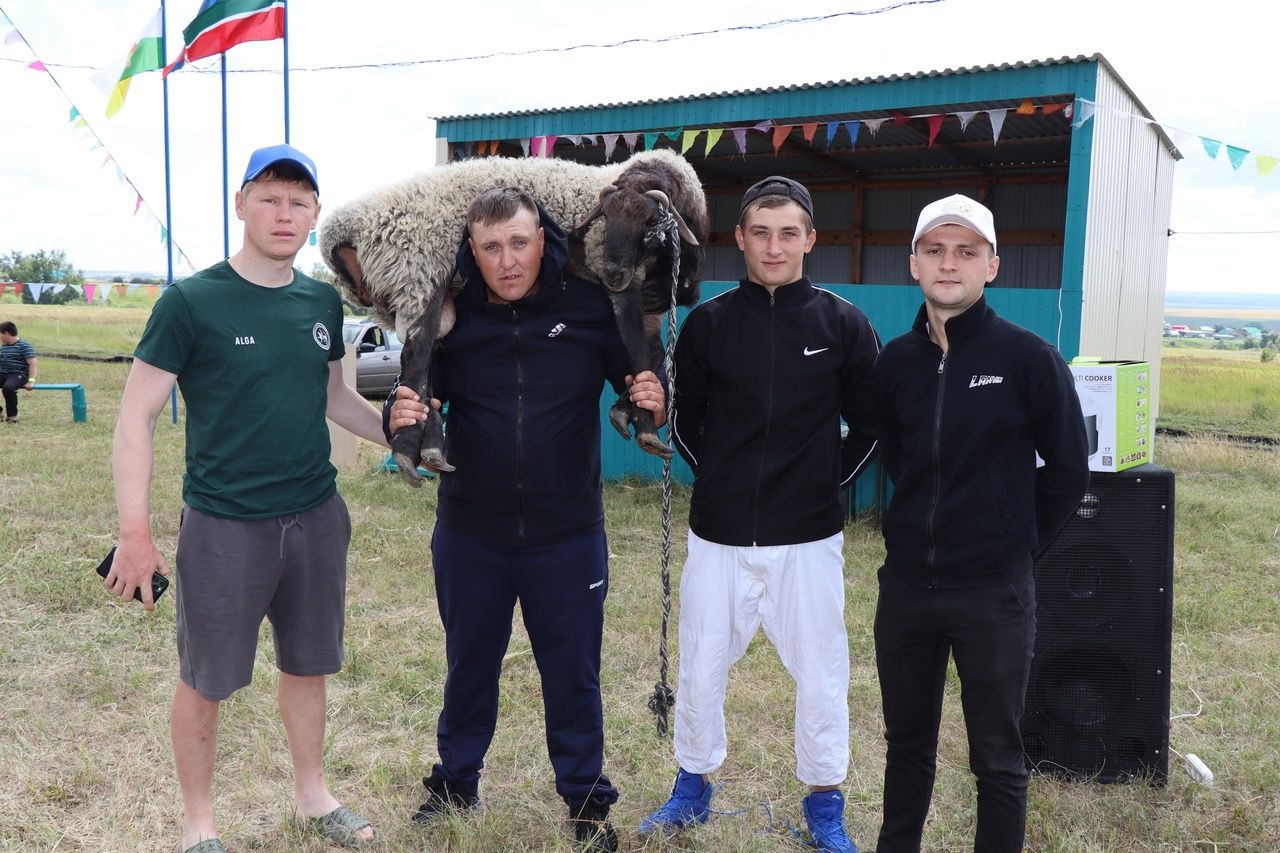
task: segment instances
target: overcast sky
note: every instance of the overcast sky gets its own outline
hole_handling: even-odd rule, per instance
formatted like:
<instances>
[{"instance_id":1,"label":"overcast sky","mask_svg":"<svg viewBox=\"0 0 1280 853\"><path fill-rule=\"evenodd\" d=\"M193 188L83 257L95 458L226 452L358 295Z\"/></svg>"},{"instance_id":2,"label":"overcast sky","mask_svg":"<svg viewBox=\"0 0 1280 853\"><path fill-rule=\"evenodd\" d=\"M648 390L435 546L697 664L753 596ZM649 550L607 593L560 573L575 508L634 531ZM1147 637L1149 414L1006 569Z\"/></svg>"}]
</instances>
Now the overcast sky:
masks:
<instances>
[{"instance_id":1,"label":"overcast sky","mask_svg":"<svg viewBox=\"0 0 1280 853\"><path fill-rule=\"evenodd\" d=\"M440 58L666 35L887 6L894 0L823 0L788 3L663 0L632 4L562 0L554 5L506 0L458 4L395 0L363 3L311 0L290 5L291 141L318 161L324 205L334 206L371 188L433 165L434 116L613 102L1103 53L1160 123L1272 156L1280 156L1280 72L1275 71L1274 13L1269 4L1181 4L1158 0L940 0L874 15L699 37L669 43L387 69L307 71L319 66ZM33 58L24 44L0 45L0 89L6 121L0 136L0 252L62 248L82 270L164 270L166 261L158 232L134 202L89 136L68 123L70 104L48 76L24 67ZM106 96L89 81L90 70L120 59L153 13L158 0L0 0L0 7L22 32L162 221L165 215L159 74L136 77L124 108L113 120L104 118ZM1280 169L1260 179L1252 156L1234 173L1224 152L1210 162L1198 145L1187 145L1176 171L1169 264L1168 289L1279 292L1280 234L1195 235L1193 231L1280 231ZM198 269L223 257L218 75L184 71L170 77L174 239ZM229 91L229 163L235 185L251 149L283 140L280 74L231 73ZM227 55L231 71L281 67L280 42L238 46ZM168 0L171 57L200 0ZM298 263L307 270L320 256L308 247ZM238 248L240 225L232 217L231 248Z\"/></svg>"}]
</instances>

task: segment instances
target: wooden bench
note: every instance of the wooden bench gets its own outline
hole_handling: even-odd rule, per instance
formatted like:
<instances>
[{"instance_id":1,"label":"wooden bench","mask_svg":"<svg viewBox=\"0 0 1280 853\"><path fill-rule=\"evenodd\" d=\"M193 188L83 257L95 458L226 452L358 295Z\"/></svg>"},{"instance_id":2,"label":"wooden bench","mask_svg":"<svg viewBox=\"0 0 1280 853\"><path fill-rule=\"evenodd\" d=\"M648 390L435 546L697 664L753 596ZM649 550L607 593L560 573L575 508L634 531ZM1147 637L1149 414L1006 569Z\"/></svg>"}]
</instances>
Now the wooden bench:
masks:
<instances>
[{"instance_id":1,"label":"wooden bench","mask_svg":"<svg viewBox=\"0 0 1280 853\"><path fill-rule=\"evenodd\" d=\"M43 383L34 384L32 390L37 391L69 391L71 395L71 401L73 420L80 423L87 422L87 396L83 385L78 383Z\"/></svg>"}]
</instances>

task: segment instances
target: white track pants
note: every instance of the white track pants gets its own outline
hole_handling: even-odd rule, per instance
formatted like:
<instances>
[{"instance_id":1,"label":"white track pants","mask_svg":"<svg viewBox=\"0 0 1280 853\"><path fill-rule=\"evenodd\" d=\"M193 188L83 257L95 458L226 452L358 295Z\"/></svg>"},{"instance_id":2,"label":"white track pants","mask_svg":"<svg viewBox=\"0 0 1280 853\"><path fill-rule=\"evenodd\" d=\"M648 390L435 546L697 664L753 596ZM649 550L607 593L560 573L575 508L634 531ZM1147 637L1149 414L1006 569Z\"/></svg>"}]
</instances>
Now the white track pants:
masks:
<instances>
[{"instance_id":1,"label":"white track pants","mask_svg":"<svg viewBox=\"0 0 1280 853\"><path fill-rule=\"evenodd\" d=\"M839 785L845 778L848 766L848 713L849 653L844 617L842 532L820 541L781 546L741 547L710 543L691 532L680 585L679 666L674 733L674 754L680 766L690 773L712 773L723 764L727 749L723 706L730 668L743 654L761 625L796 684L795 733L796 773L801 782L813 786Z\"/></svg>"}]
</instances>

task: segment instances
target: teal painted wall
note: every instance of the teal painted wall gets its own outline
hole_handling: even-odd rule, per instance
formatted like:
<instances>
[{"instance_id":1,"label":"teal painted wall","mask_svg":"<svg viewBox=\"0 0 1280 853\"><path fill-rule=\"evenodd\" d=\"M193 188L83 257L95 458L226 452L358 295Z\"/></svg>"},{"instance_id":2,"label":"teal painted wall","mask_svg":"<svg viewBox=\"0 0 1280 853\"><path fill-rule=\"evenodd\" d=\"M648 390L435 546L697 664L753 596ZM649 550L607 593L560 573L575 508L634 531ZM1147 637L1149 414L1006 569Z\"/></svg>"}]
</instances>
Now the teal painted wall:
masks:
<instances>
[{"instance_id":1,"label":"teal painted wall","mask_svg":"<svg viewBox=\"0 0 1280 853\"><path fill-rule=\"evenodd\" d=\"M1093 150L1094 122L1088 121L1072 129L1068 179L1066 214L1064 229L1062 288L1063 329L1060 339L1056 341L1065 358L1069 360L1079 355L1083 298L1083 280L1086 230ZM1096 64L1081 65L1081 72L1075 93L1077 97L1092 101L1096 100L1098 69Z\"/></svg>"}]
</instances>

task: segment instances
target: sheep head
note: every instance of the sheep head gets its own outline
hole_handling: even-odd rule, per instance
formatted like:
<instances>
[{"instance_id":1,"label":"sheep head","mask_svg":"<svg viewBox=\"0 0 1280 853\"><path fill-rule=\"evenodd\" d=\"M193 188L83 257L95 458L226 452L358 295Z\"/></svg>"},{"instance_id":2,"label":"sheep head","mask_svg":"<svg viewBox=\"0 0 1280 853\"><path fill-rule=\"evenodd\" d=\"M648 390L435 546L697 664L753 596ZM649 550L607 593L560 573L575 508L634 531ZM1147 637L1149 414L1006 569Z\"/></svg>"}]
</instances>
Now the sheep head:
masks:
<instances>
[{"instance_id":1,"label":"sheep head","mask_svg":"<svg viewBox=\"0 0 1280 853\"><path fill-rule=\"evenodd\" d=\"M627 167L614 182L602 189L595 206L574 229L574 235L582 237L595 219L603 217L605 224L602 239L602 268L598 270L607 289L614 292L625 290L637 279L645 281L660 255L672 256L682 249L677 245L669 245L663 250L666 223L673 217L681 240L688 247L700 249L701 243L671 198L673 178L661 164L651 161L642 161Z\"/></svg>"}]
</instances>

